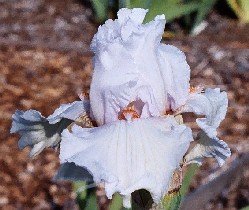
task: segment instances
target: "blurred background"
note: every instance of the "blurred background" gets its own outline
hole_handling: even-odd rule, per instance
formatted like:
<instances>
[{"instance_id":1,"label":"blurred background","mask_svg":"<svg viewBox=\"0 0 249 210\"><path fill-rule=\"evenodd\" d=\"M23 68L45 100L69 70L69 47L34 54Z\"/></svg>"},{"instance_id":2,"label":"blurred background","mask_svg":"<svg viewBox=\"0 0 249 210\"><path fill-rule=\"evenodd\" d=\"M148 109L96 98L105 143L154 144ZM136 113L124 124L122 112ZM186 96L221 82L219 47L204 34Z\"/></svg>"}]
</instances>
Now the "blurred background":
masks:
<instances>
[{"instance_id":1,"label":"blurred background","mask_svg":"<svg viewBox=\"0 0 249 210\"><path fill-rule=\"evenodd\" d=\"M248 164L249 142L249 26L249 0L187 0L183 1L177 0L138 0L122 1L94 0L90 1L64 0L0 0L0 148L0 209L8 210L13 209L79 209L76 199L77 195L69 182L55 182L53 178L59 166L58 153L49 148L33 159L28 158L29 148L19 151L17 145L18 135L10 135L11 117L16 109L26 110L31 109L39 110L44 116L48 116L62 103L67 103L77 100L77 92L88 92L92 73L92 55L89 49L90 42L99 25L107 18L115 18L116 11L122 7L142 7L150 9L145 21L149 21L157 14L165 14L167 20L166 29L162 41L180 48L187 55L187 60L191 68L191 85L203 85L207 87L218 87L228 92L229 106L227 116L219 129L219 137L228 143L232 151L232 156L227 161L224 167L218 168L215 160L208 160L198 169L190 187L190 193L196 189L207 184L231 168L235 168L235 172L231 171L227 173L227 177L232 174L228 180L224 180L225 185L218 190L213 188L214 196L207 195L208 199L203 204L203 209L241 209L249 205L249 168ZM236 160L245 161L236 166ZM196 128L195 123L189 122L192 127Z\"/></svg>"}]
</instances>

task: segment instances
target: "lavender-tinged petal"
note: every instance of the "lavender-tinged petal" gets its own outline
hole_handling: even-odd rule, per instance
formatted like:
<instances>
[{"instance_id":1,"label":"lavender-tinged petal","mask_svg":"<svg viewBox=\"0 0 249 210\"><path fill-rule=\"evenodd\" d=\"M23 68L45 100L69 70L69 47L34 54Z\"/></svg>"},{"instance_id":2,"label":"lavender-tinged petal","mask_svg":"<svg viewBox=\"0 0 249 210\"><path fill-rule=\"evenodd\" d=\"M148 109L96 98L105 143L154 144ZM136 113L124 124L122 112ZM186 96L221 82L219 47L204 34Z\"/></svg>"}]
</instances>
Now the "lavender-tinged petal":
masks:
<instances>
[{"instance_id":1,"label":"lavender-tinged petal","mask_svg":"<svg viewBox=\"0 0 249 210\"><path fill-rule=\"evenodd\" d=\"M122 84L118 85L114 88L113 86L110 90L106 90L104 95L105 101L105 122L112 122L118 120L119 112L125 108L132 102L134 106L134 108L141 117L145 118L159 115L159 112L157 108L157 104L154 97L153 92L149 86L143 84L139 78L135 78L129 82Z\"/></svg>"},{"instance_id":2,"label":"lavender-tinged petal","mask_svg":"<svg viewBox=\"0 0 249 210\"><path fill-rule=\"evenodd\" d=\"M211 110L209 114L206 115L206 119L204 118L200 118L196 120L197 123L203 131L205 131L210 138L215 138L216 134L217 136L216 130L220 124L221 122L225 117L227 110L228 104L227 93L225 92L220 92L220 88L213 89L207 88L204 94L207 98L209 101L211 106Z\"/></svg>"},{"instance_id":3,"label":"lavender-tinged petal","mask_svg":"<svg viewBox=\"0 0 249 210\"><path fill-rule=\"evenodd\" d=\"M58 108L54 111L54 113L47 118L50 124L54 124L60 121L64 118L71 120L73 120L73 121L82 114L86 114L84 113L90 114L90 104L89 100L85 100L83 101L77 101L67 104L63 104Z\"/></svg>"},{"instance_id":4,"label":"lavender-tinged petal","mask_svg":"<svg viewBox=\"0 0 249 210\"><path fill-rule=\"evenodd\" d=\"M189 82L190 70L185 57L181 51L174 47L160 44L166 20L163 15L157 17L152 21L146 24L142 24L142 20L148 10L138 9L122 9L118 14L118 19L113 21L109 20L102 26L100 26L92 41L91 46L92 50L95 54L94 59L94 71L90 91L92 113L96 120L98 125L102 125L113 120L106 119L108 109L113 106L106 100L106 92L111 91L116 92L119 85L131 83L137 78L139 78L141 88L146 86L155 102L150 104L144 111L148 111L141 117L151 114L149 110L158 110L157 116L164 115L168 109L176 109L183 105L187 99L189 87ZM115 110L117 115L119 110ZM118 108L122 105L117 104ZM129 102L133 102L131 98Z\"/></svg>"},{"instance_id":5,"label":"lavender-tinged petal","mask_svg":"<svg viewBox=\"0 0 249 210\"><path fill-rule=\"evenodd\" d=\"M231 155L231 152L228 146L224 141L220 140L216 137L217 138L212 138L208 137L202 130L199 135L199 140L196 141L196 145L191 149L185 157L185 164L187 165L192 163L196 163L200 165L201 165L204 159L207 158L215 158L220 166L222 166L227 158Z\"/></svg>"},{"instance_id":6,"label":"lavender-tinged petal","mask_svg":"<svg viewBox=\"0 0 249 210\"><path fill-rule=\"evenodd\" d=\"M63 130L73 121L64 119L57 123L53 124L49 124L48 120L40 114L40 112L33 110L29 110L25 112L17 110L12 117L13 121L12 124L11 133L18 133L22 136L18 142L19 149L22 149L28 146L32 147L30 154L31 157L35 156L41 152L44 148L51 147L55 147L59 143L61 139L60 135Z\"/></svg>"},{"instance_id":7,"label":"lavender-tinged petal","mask_svg":"<svg viewBox=\"0 0 249 210\"><path fill-rule=\"evenodd\" d=\"M116 192L118 192L127 199L136 189L146 189L150 191L155 202L159 202L163 195L167 192L170 179L174 170L179 167L179 163L186 151L192 138L191 130L183 125L178 125L172 116L165 118L158 118L140 119L129 122L122 120L107 124L100 127L87 129L76 125L72 127L72 134L67 130L63 131L60 156L61 162L73 162L77 165L87 168L93 176L96 183L104 181L106 193L109 198ZM125 198L124 205L129 206L129 202Z\"/></svg>"},{"instance_id":8,"label":"lavender-tinged petal","mask_svg":"<svg viewBox=\"0 0 249 210\"><path fill-rule=\"evenodd\" d=\"M170 45L161 44L158 50L159 58L159 63L164 84L165 88L165 92L167 92L167 109L171 109L174 111L186 103L188 96L189 91L190 69L189 65L187 63L184 53L174 46Z\"/></svg>"},{"instance_id":9,"label":"lavender-tinged petal","mask_svg":"<svg viewBox=\"0 0 249 210\"><path fill-rule=\"evenodd\" d=\"M227 94L224 92L220 92L220 88L213 89L207 88L209 89L206 89L205 93L196 93L190 94L188 99L186 103L181 110L181 112L193 112L200 115L205 115L205 118L197 118L196 122L203 131L211 138L216 138L217 133L216 130L217 128L225 117L227 109L228 103Z\"/></svg>"}]
</instances>

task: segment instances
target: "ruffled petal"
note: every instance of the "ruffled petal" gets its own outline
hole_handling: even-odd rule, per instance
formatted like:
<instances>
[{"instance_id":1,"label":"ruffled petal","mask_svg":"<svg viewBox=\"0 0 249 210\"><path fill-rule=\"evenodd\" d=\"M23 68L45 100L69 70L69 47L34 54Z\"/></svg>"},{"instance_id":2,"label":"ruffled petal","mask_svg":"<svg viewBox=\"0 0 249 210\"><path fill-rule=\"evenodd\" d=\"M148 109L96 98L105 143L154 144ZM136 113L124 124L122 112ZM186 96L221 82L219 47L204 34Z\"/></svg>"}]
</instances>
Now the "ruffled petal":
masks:
<instances>
[{"instance_id":1,"label":"ruffled petal","mask_svg":"<svg viewBox=\"0 0 249 210\"><path fill-rule=\"evenodd\" d=\"M63 129L65 129L72 121L64 119L57 123L53 124L49 124L48 120L40 114L40 112L33 110L29 110L25 112L17 110L12 117L13 122L12 123L11 133L18 133L22 136L18 142L19 149L22 149L28 146L33 147L30 153L30 157L36 156L38 154L45 148L50 147L55 147L59 143L61 139L60 135Z\"/></svg>"},{"instance_id":2,"label":"ruffled petal","mask_svg":"<svg viewBox=\"0 0 249 210\"><path fill-rule=\"evenodd\" d=\"M210 103L212 108L210 109L211 111L207 114L205 114L207 118L201 118L197 119L197 123L201 128L201 129L205 131L210 138L214 138L217 134L216 130L220 124L221 122L225 117L227 111L228 103L227 93L225 92L220 92L220 91L219 87L215 89L207 89L204 94L206 96Z\"/></svg>"},{"instance_id":3,"label":"ruffled petal","mask_svg":"<svg viewBox=\"0 0 249 210\"><path fill-rule=\"evenodd\" d=\"M186 156L185 155L184 161L186 165L193 163L197 163L197 164L201 165L204 159L204 158L208 158L212 157L216 159L220 167L221 166L222 166L227 158L231 155L231 152L228 146L224 141L220 140L216 137L217 138L210 138L203 132L201 132L199 136L199 140L196 141L196 145L192 148Z\"/></svg>"},{"instance_id":4,"label":"ruffled petal","mask_svg":"<svg viewBox=\"0 0 249 210\"><path fill-rule=\"evenodd\" d=\"M230 150L226 143L221 140L217 139L217 133L216 129L224 118L227 110L228 103L227 94L224 92L220 92L220 88L213 89L207 88L204 93L197 92L190 94L185 105L180 109L180 112L193 112L199 115L205 115L205 118L197 118L196 121L199 126L203 130L197 135L201 138L195 142L197 143L191 151L187 154L185 158L187 164L192 163L196 163L201 164L205 156L206 157L213 157L217 159L219 165L222 165L227 157L229 157L231 154Z\"/></svg>"},{"instance_id":5,"label":"ruffled petal","mask_svg":"<svg viewBox=\"0 0 249 210\"><path fill-rule=\"evenodd\" d=\"M119 114L122 110L128 106L132 101L134 108L141 117L144 118L155 116L159 116L159 112L157 108L155 99L151 87L143 84L139 78L135 78L128 82L106 90L104 95L105 107L106 112L104 114L105 118L105 122L112 122L118 120Z\"/></svg>"},{"instance_id":6,"label":"ruffled petal","mask_svg":"<svg viewBox=\"0 0 249 210\"><path fill-rule=\"evenodd\" d=\"M150 98L154 99L145 110L150 111L141 116L154 116L155 112L151 112L152 109L157 111L157 116L164 115L167 111L172 109L174 111L185 103L188 97L190 70L183 53L175 47L163 44L160 44L166 21L164 15L156 16L154 20L146 24L141 24L148 10L140 9L121 9L118 13L118 20L109 20L102 26L100 26L91 43L91 50L95 53L94 62L94 72L90 91L92 112L95 119L99 125L110 122L115 118L107 119L104 113L113 112L113 105L108 103L105 99L106 92L116 92L126 84L132 83L136 80L139 80L139 85L146 88L149 92ZM121 92L120 96L122 100L123 95ZM122 107L118 103L117 107ZM145 100L143 103L147 103ZM112 110L108 110L110 107Z\"/></svg>"},{"instance_id":7,"label":"ruffled petal","mask_svg":"<svg viewBox=\"0 0 249 210\"><path fill-rule=\"evenodd\" d=\"M105 100L106 92L110 91L114 92L119 90L119 86L132 83L139 79L139 85L146 88L150 92L150 96L155 101L150 104L151 108L145 110L153 110L157 109L158 116L165 114L166 110L168 97L166 85L167 73L161 75L165 68L171 68L165 72L171 72L177 70L172 68L171 64L175 64L180 66L179 68L183 67L182 62L183 56L176 55L176 48L167 48L167 53L162 51L160 42L164 31L165 21L165 16L158 16L152 21L146 24L141 23L147 11L142 9L121 9L118 14L118 19L113 21L109 20L102 26L98 30L93 39L91 46L92 50L95 54L94 61L94 71L90 90L91 106L94 118L99 125L110 122L106 117L105 113L109 112L109 108L113 106ZM170 54L170 50L175 55L169 56L169 65L165 66L165 61L159 62L160 57ZM180 62L174 62L173 59L180 59ZM148 114L153 116L153 113L148 112L145 116ZM170 76L178 75L178 73L171 74Z\"/></svg>"},{"instance_id":8,"label":"ruffled petal","mask_svg":"<svg viewBox=\"0 0 249 210\"><path fill-rule=\"evenodd\" d=\"M220 92L220 88L212 89L209 88L205 90L205 93L196 93L190 94L188 99L186 103L180 110L182 112L193 112L199 115L204 115L207 117L203 118L197 118L196 122L205 133L211 138L216 138L217 133L216 130L217 128L225 117L227 109L228 103L227 95L226 92Z\"/></svg>"},{"instance_id":9,"label":"ruffled petal","mask_svg":"<svg viewBox=\"0 0 249 210\"><path fill-rule=\"evenodd\" d=\"M159 54L159 63L163 80L164 86L167 93L167 101L168 101L166 109L170 109L174 111L186 103L188 97L189 91L190 69L189 65L187 63L184 53L174 46L170 45L161 44L158 50Z\"/></svg>"},{"instance_id":10,"label":"ruffled petal","mask_svg":"<svg viewBox=\"0 0 249 210\"><path fill-rule=\"evenodd\" d=\"M47 118L50 124L54 124L60 121L64 118L69 119L74 121L75 119L81 115L88 114L89 116L90 112L90 104L89 100L86 100L82 101L76 101L71 103L65 104L63 104L58 108L54 111L54 113Z\"/></svg>"},{"instance_id":11,"label":"ruffled petal","mask_svg":"<svg viewBox=\"0 0 249 210\"><path fill-rule=\"evenodd\" d=\"M164 118L135 119L129 122L122 120L111 123L95 128L83 128L76 125L72 126L72 133L66 129L62 134L60 157L61 162L73 162L77 165L87 168L93 176L96 183L104 182L106 193L109 199L116 192L120 193L124 198L124 205L129 208L130 204L129 200L132 192L139 189L146 189L150 191L155 202L159 202L163 195L167 192L171 176L174 170L179 167L179 163L189 146L192 137L191 130L185 126L177 124L172 116Z\"/></svg>"},{"instance_id":12,"label":"ruffled petal","mask_svg":"<svg viewBox=\"0 0 249 210\"><path fill-rule=\"evenodd\" d=\"M61 134L64 129L69 125L78 117L83 113L89 112L89 101L77 101L75 102L61 105L54 113L47 118L43 117L39 111L33 110L23 111L17 110L12 117L12 127L10 131L12 133L18 133L22 136L18 142L19 149L22 149L28 146L32 147L30 154L31 157L35 156L41 152L44 149L48 147L55 147L60 142L61 138Z\"/></svg>"}]
</instances>

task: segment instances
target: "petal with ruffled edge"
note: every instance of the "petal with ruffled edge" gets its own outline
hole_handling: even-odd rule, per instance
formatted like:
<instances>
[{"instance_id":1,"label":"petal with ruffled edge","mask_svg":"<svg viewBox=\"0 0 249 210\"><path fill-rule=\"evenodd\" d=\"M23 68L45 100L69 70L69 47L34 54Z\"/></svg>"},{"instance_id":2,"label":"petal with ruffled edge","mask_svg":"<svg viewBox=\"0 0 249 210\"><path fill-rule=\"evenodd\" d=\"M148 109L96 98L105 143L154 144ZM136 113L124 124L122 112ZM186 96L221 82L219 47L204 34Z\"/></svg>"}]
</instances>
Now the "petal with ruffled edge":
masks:
<instances>
[{"instance_id":1,"label":"petal with ruffled edge","mask_svg":"<svg viewBox=\"0 0 249 210\"><path fill-rule=\"evenodd\" d=\"M189 65L187 64L186 57L183 52L174 46L170 45L161 44L158 50L159 54L159 63L163 80L164 85L167 93L167 100L168 102L166 108L168 110L172 110L174 111L186 103L188 97L189 91L190 69Z\"/></svg>"},{"instance_id":2,"label":"petal with ruffled edge","mask_svg":"<svg viewBox=\"0 0 249 210\"><path fill-rule=\"evenodd\" d=\"M187 100L185 105L180 109L180 112L193 112L200 115L204 115L207 117L203 118L197 118L196 122L203 131L211 138L216 138L217 133L216 128L220 125L221 121L225 118L226 113L228 104L228 101L226 92L220 92L220 88L213 89L207 88L204 93L194 93L190 94L188 100Z\"/></svg>"},{"instance_id":3,"label":"petal with ruffled edge","mask_svg":"<svg viewBox=\"0 0 249 210\"><path fill-rule=\"evenodd\" d=\"M197 118L196 122L202 130L198 135L200 138L195 146L189 153L186 157L187 164L189 163L196 162L200 164L204 157L213 157L217 159L219 165L222 165L227 157L231 155L230 149L224 141L218 139L216 130L219 125L224 118L226 113L228 104L227 95L225 92L220 92L220 89L216 88L217 89L206 89L204 93L194 93L190 94L188 99L186 103L180 110L180 112L193 112L197 114L204 115L207 117L203 118Z\"/></svg>"},{"instance_id":4,"label":"petal with ruffled edge","mask_svg":"<svg viewBox=\"0 0 249 210\"><path fill-rule=\"evenodd\" d=\"M216 158L217 161L220 167L221 166L223 165L227 157L231 156L231 152L228 146L224 141L220 140L216 137L217 138L209 138L202 130L199 135L199 140L196 141L197 143L184 158L184 161L186 165L193 163L197 163L197 164L201 165L203 160L207 157L211 157Z\"/></svg>"},{"instance_id":5,"label":"petal with ruffled edge","mask_svg":"<svg viewBox=\"0 0 249 210\"><path fill-rule=\"evenodd\" d=\"M192 136L191 130L185 126L177 124L172 116L164 118L135 119L129 122L122 120L111 123L95 128L83 128L76 125L72 126L72 134L66 129L62 134L60 157L61 162L73 162L77 165L87 168L93 176L96 183L104 182L107 197L111 198L116 191L124 197L124 205L129 208L130 204L129 198L132 192L139 189L147 189L151 194L155 202L159 202L163 195L167 192L169 184L173 171L179 167L179 163L189 146Z\"/></svg>"},{"instance_id":6,"label":"petal with ruffled edge","mask_svg":"<svg viewBox=\"0 0 249 210\"><path fill-rule=\"evenodd\" d=\"M135 110L142 118L146 118L155 116L159 116L159 112L157 108L155 99L153 93L150 86L144 85L140 78L134 78L134 79L126 83L112 87L108 90L107 88L104 95L105 106L110 106L106 108L105 117L105 121L112 122L118 120L119 113L125 108L132 102L133 106Z\"/></svg>"},{"instance_id":7,"label":"petal with ruffled edge","mask_svg":"<svg viewBox=\"0 0 249 210\"><path fill-rule=\"evenodd\" d=\"M47 120L48 120L50 124L54 124L60 121L64 118L69 119L73 121L78 117L81 115L87 114L90 115L90 104L89 100L86 100L82 101L76 101L71 103L65 104L63 104L58 108L54 111L54 113L49 116L48 116Z\"/></svg>"},{"instance_id":8,"label":"petal with ruffled edge","mask_svg":"<svg viewBox=\"0 0 249 210\"><path fill-rule=\"evenodd\" d=\"M28 146L32 147L30 154L31 157L38 155L44 148L51 147L55 147L60 142L61 138L61 133L66 127L72 123L73 119L76 119L81 113L85 111L89 112L89 110L85 110L87 102L89 104L89 100L88 102L77 101L69 104L65 104L60 107L47 119L41 115L41 113L35 110L22 111L18 110L13 114L12 119L13 120L12 125L10 132L13 133L18 133L22 136L18 142L19 149L22 149Z\"/></svg>"},{"instance_id":9,"label":"petal with ruffled edge","mask_svg":"<svg viewBox=\"0 0 249 210\"><path fill-rule=\"evenodd\" d=\"M95 119L99 125L110 122L105 117L108 110L113 105L107 104L106 105L105 94L111 90L115 91L119 85L126 84L140 78L140 85L145 86L149 86L157 103L153 105L163 113L166 95L164 93L164 89L160 72L158 68L156 53L155 49L159 44L165 23L164 19L158 19L145 25L141 23L146 14L147 10L139 9L135 9L131 10L127 9L121 9L118 13L118 19L114 21L108 20L103 26L99 27L98 31L95 35L91 44L91 48L95 52L94 63L94 71L90 90L91 106Z\"/></svg>"}]
</instances>

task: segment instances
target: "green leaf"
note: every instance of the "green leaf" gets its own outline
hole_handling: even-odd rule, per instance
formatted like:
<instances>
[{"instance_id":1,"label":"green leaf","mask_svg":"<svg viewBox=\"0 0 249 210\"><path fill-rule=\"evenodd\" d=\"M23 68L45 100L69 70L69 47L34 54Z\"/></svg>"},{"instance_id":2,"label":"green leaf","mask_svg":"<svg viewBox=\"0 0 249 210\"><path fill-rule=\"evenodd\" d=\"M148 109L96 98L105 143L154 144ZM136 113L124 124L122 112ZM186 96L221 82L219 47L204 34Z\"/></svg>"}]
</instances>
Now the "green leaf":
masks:
<instances>
[{"instance_id":1,"label":"green leaf","mask_svg":"<svg viewBox=\"0 0 249 210\"><path fill-rule=\"evenodd\" d=\"M249 206L245 207L239 210L249 210Z\"/></svg>"},{"instance_id":2,"label":"green leaf","mask_svg":"<svg viewBox=\"0 0 249 210\"><path fill-rule=\"evenodd\" d=\"M124 208L123 205L123 200L121 196L117 193L115 193L113 197L110 205L108 209L109 210L132 210L130 209Z\"/></svg>"},{"instance_id":3,"label":"green leaf","mask_svg":"<svg viewBox=\"0 0 249 210\"><path fill-rule=\"evenodd\" d=\"M91 0L94 10L96 14L96 19L99 21L103 21L107 19L108 15L108 9L109 1L107 0Z\"/></svg>"},{"instance_id":4,"label":"green leaf","mask_svg":"<svg viewBox=\"0 0 249 210\"><path fill-rule=\"evenodd\" d=\"M247 0L240 0L239 3L240 1L240 5L243 12L242 21L242 22L247 23L249 23L249 1Z\"/></svg>"},{"instance_id":5,"label":"green leaf","mask_svg":"<svg viewBox=\"0 0 249 210\"><path fill-rule=\"evenodd\" d=\"M151 4L152 0L130 0L130 3L129 8L141 8L148 9Z\"/></svg>"},{"instance_id":6,"label":"green leaf","mask_svg":"<svg viewBox=\"0 0 249 210\"><path fill-rule=\"evenodd\" d=\"M83 209L81 210L96 210L98 209L96 196L95 193L96 192L91 192L87 198L87 200L86 207Z\"/></svg>"},{"instance_id":7,"label":"green leaf","mask_svg":"<svg viewBox=\"0 0 249 210\"><path fill-rule=\"evenodd\" d=\"M119 2L119 10L121 8L125 8L129 7L130 3L130 0L121 0L117 1Z\"/></svg>"},{"instance_id":8,"label":"green leaf","mask_svg":"<svg viewBox=\"0 0 249 210\"><path fill-rule=\"evenodd\" d=\"M146 16L144 22L148 22L152 20L156 15L164 14L166 18L167 22L170 22L176 18L189 14L195 11L199 8L199 4L197 3L179 4L180 3L174 4L167 4L167 0L166 2L163 2L159 0L154 0L149 8L149 11Z\"/></svg>"},{"instance_id":9,"label":"green leaf","mask_svg":"<svg viewBox=\"0 0 249 210\"><path fill-rule=\"evenodd\" d=\"M109 210L125 210L125 208L123 208L123 202L122 202L123 200L121 196L119 194L115 193L113 197L110 205L108 209Z\"/></svg>"},{"instance_id":10,"label":"green leaf","mask_svg":"<svg viewBox=\"0 0 249 210\"><path fill-rule=\"evenodd\" d=\"M159 205L159 209L170 210L178 210L180 207L183 200L183 199L188 191L189 187L194 176L195 172L198 167L197 164L192 164L188 169L186 175L185 175L183 180L182 185L179 192L177 192L170 194L165 195L160 205L162 206L160 207Z\"/></svg>"},{"instance_id":11,"label":"green leaf","mask_svg":"<svg viewBox=\"0 0 249 210\"><path fill-rule=\"evenodd\" d=\"M178 210L180 208L181 200L181 196L180 192L178 192L172 195L168 195L164 196L164 198L162 202L163 208L165 210Z\"/></svg>"},{"instance_id":12,"label":"green leaf","mask_svg":"<svg viewBox=\"0 0 249 210\"><path fill-rule=\"evenodd\" d=\"M86 182L82 181L77 181L73 182L73 188L74 190L77 194L77 199L83 200L86 199L87 195L87 191L86 190L79 193L78 192L79 188L84 187L87 185Z\"/></svg>"},{"instance_id":13,"label":"green leaf","mask_svg":"<svg viewBox=\"0 0 249 210\"><path fill-rule=\"evenodd\" d=\"M78 181L73 183L73 188L76 193L77 193L77 197L76 200L79 206L80 210L97 210L97 201L95 193L95 189L88 189L87 188L88 183L86 182L82 182ZM87 190L79 190L82 188L86 188Z\"/></svg>"},{"instance_id":14,"label":"green leaf","mask_svg":"<svg viewBox=\"0 0 249 210\"><path fill-rule=\"evenodd\" d=\"M203 0L199 1L198 9L197 10L197 14L195 19L195 23L193 24L192 31L193 31L196 26L197 26L202 22L209 12L213 7L217 0Z\"/></svg>"},{"instance_id":15,"label":"green leaf","mask_svg":"<svg viewBox=\"0 0 249 210\"><path fill-rule=\"evenodd\" d=\"M180 189L180 191L182 198L183 199L188 192L190 185L197 169L198 169L198 165L197 164L194 164L190 165L183 179L182 185Z\"/></svg>"}]
</instances>

